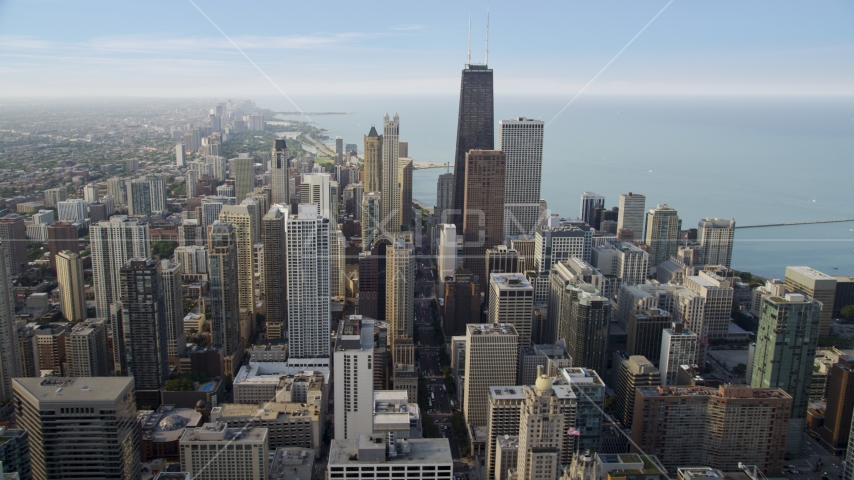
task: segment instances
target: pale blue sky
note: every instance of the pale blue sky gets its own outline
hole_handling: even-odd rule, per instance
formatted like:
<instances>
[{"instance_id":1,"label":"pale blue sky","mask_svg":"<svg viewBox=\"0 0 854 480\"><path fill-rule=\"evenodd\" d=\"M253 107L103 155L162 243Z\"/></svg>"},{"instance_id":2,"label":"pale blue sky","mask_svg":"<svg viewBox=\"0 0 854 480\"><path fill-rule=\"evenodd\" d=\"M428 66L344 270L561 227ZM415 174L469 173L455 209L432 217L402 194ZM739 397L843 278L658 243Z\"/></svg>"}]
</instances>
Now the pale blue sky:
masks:
<instances>
[{"instance_id":1,"label":"pale blue sky","mask_svg":"<svg viewBox=\"0 0 854 480\"><path fill-rule=\"evenodd\" d=\"M0 0L0 97L87 95L132 96L271 96L279 93L187 0L106 1L84 0ZM458 90L460 70L465 61L468 14L472 13L472 57L479 62L483 57L486 2L416 1L324 2L194 0L282 89L290 94L452 93ZM854 95L854 1L713 1L677 0L589 87L587 93L790 94ZM582 88L668 1L664 0L599 2L579 1L547 2L491 1L490 64L494 69L497 93L557 93L570 96Z\"/></svg>"}]
</instances>

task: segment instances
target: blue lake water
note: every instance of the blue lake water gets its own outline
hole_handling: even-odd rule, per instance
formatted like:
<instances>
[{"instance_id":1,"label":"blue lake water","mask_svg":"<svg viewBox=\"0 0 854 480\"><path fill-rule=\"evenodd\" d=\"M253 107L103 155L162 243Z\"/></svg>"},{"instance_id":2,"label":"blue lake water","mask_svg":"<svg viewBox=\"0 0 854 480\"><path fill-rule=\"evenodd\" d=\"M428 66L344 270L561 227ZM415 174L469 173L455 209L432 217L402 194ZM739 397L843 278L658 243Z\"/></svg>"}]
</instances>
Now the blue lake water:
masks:
<instances>
[{"instance_id":1,"label":"blue lake water","mask_svg":"<svg viewBox=\"0 0 854 480\"><path fill-rule=\"evenodd\" d=\"M694 226L703 217L735 218L739 225L832 219L854 218L854 97L688 97L582 96L552 123L552 119L570 98L539 96L495 96L496 120L521 116L545 120L542 193L552 212L573 218L578 215L580 193L589 190L605 195L608 208L617 204L619 194L631 191L647 196L647 208L663 202L678 210L685 229ZM373 124L381 127L384 112L400 114L400 140L409 142L409 155L418 162L453 163L458 103L457 96L328 96L293 98L304 111L346 111L350 114L311 117L319 126L328 129L330 137L342 136L345 143L355 143L362 152L364 136ZM786 265L809 265L832 274L854 275L854 223L825 224L737 230L733 267L765 276L782 277ZM437 178L445 169L415 170L412 196L430 205L435 203ZM258 105L282 111L295 109L283 98L257 99Z\"/></svg>"}]
</instances>

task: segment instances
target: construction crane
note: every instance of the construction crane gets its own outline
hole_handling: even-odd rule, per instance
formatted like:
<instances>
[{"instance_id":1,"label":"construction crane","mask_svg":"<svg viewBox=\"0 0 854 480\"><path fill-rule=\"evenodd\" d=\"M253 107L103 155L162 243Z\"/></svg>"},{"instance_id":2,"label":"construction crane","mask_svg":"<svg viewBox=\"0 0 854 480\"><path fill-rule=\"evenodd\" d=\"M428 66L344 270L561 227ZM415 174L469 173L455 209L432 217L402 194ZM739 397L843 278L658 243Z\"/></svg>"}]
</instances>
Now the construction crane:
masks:
<instances>
[{"instance_id":1,"label":"construction crane","mask_svg":"<svg viewBox=\"0 0 854 480\"><path fill-rule=\"evenodd\" d=\"M738 466L739 470L740 469L753 480L768 480L762 472L758 468L756 465L746 465L740 462L739 461Z\"/></svg>"}]
</instances>

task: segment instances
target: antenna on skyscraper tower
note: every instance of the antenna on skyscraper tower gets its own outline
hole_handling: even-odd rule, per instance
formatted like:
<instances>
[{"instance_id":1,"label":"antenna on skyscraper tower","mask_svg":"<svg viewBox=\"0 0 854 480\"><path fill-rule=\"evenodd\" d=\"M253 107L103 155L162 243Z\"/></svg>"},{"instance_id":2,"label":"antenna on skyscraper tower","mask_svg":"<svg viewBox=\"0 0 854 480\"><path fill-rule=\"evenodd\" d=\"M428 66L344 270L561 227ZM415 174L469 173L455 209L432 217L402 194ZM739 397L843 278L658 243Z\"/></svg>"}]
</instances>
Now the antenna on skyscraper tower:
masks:
<instances>
[{"instance_id":1,"label":"antenna on skyscraper tower","mask_svg":"<svg viewBox=\"0 0 854 480\"><path fill-rule=\"evenodd\" d=\"M466 66L470 65L471 61L470 59L471 55L471 14L469 15L468 30L468 44L467 61Z\"/></svg>"},{"instance_id":2,"label":"antenna on skyscraper tower","mask_svg":"<svg viewBox=\"0 0 854 480\"><path fill-rule=\"evenodd\" d=\"M489 4L488 7L487 11L486 28L486 41L485 56L485 60L484 65L488 65L488 48L489 26Z\"/></svg>"}]
</instances>

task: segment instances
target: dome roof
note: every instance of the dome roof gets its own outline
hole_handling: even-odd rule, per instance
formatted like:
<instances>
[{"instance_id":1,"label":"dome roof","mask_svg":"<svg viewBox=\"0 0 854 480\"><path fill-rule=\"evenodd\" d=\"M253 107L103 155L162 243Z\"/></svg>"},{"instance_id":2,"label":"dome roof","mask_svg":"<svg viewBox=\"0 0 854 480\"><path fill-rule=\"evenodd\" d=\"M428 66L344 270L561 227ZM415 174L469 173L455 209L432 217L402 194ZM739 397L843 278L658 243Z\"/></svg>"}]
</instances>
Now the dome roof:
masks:
<instances>
[{"instance_id":1,"label":"dome roof","mask_svg":"<svg viewBox=\"0 0 854 480\"><path fill-rule=\"evenodd\" d=\"M548 376L541 374L537 379L535 383L536 389L542 391L547 391L551 389L553 384L552 380Z\"/></svg>"},{"instance_id":2,"label":"dome roof","mask_svg":"<svg viewBox=\"0 0 854 480\"><path fill-rule=\"evenodd\" d=\"M159 422L159 426L162 430L171 431L181 428L185 427L188 422L184 417L177 415L171 415L164 418Z\"/></svg>"},{"instance_id":3,"label":"dome roof","mask_svg":"<svg viewBox=\"0 0 854 480\"><path fill-rule=\"evenodd\" d=\"M198 409L204 409L206 408L206 404L205 400L201 399L197 402L196 407Z\"/></svg>"}]
</instances>

